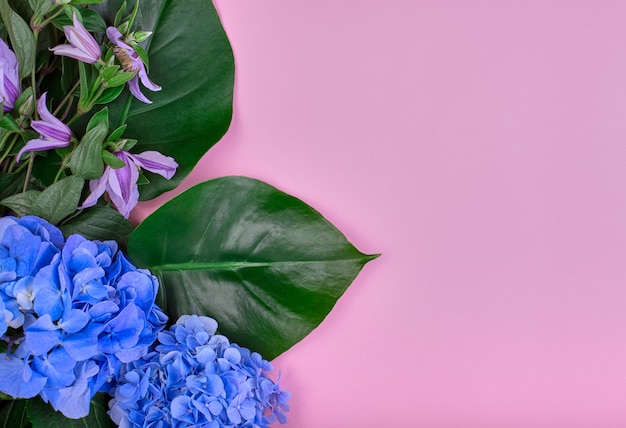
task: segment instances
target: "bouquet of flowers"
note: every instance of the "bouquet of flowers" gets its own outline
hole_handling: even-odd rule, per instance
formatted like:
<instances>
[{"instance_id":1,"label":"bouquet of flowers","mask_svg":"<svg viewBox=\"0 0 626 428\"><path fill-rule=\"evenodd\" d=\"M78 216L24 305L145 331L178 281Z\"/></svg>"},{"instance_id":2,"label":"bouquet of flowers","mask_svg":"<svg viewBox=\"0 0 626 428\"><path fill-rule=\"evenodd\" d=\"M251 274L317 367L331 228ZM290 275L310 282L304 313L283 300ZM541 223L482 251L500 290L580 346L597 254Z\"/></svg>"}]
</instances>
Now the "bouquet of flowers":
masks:
<instances>
[{"instance_id":1,"label":"bouquet of flowers","mask_svg":"<svg viewBox=\"0 0 626 428\"><path fill-rule=\"evenodd\" d=\"M0 0L0 181L0 420L9 427L93 426L150 427L265 427L276 421L285 423L289 395L271 375L271 360L301 340L321 322L372 255L363 254L313 208L263 182L245 177L226 177L201 183L173 198L135 227L127 218L139 200L150 199L176 187L200 159L227 131L232 115L234 64L231 48L210 0Z\"/></svg>"}]
</instances>

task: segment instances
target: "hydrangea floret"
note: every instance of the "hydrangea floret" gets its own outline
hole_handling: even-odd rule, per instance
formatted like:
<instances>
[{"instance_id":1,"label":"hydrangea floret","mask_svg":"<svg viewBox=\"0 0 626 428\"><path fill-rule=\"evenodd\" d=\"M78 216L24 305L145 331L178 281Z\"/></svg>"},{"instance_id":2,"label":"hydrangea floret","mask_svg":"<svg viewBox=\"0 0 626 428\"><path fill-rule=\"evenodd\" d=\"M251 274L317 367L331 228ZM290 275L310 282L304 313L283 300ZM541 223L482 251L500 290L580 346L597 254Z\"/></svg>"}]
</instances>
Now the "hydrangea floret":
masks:
<instances>
[{"instance_id":1,"label":"hydrangea floret","mask_svg":"<svg viewBox=\"0 0 626 428\"><path fill-rule=\"evenodd\" d=\"M144 356L168 319L155 303L158 286L156 278L147 271L139 269L132 265L118 249L114 241L90 241L79 235L72 235L65 240L60 230L37 217L27 216L22 218L6 217L0 218L0 297L4 319L0 318L0 330L4 330L2 338L7 344L7 350L0 355L0 391L15 398L30 398L38 395L46 402L69 418L79 418L88 415L90 399L99 391L107 391L119 377L121 367Z\"/></svg>"},{"instance_id":2,"label":"hydrangea floret","mask_svg":"<svg viewBox=\"0 0 626 428\"><path fill-rule=\"evenodd\" d=\"M193 315L182 315L170 329L159 333L157 345L141 359L121 367L119 384L109 392L114 397L110 402L110 417L121 427L202 427L211 428L236 427L265 428L277 420L282 423L286 422L285 412L289 410L289 392L280 389L280 381L273 382L266 373L272 370L272 365L259 354L229 342L227 338L216 333L218 323L209 317Z\"/></svg>"}]
</instances>

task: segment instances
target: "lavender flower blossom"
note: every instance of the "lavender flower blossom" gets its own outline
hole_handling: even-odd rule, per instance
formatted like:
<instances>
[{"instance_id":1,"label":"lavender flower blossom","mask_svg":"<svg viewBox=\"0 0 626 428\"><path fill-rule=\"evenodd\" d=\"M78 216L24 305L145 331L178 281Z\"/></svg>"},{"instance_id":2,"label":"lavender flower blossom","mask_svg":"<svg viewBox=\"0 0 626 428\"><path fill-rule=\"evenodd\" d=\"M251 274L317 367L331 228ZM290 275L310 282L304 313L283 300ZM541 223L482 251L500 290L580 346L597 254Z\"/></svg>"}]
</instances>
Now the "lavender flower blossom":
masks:
<instances>
[{"instance_id":1,"label":"lavender flower blossom","mask_svg":"<svg viewBox=\"0 0 626 428\"><path fill-rule=\"evenodd\" d=\"M40 134L40 138L31 140L20 150L17 156L18 162L23 153L31 151L46 150L68 146L72 137L72 133L70 128L50 113L47 108L46 103L47 92L40 97L38 102L37 111L42 120L33 121L30 126Z\"/></svg>"},{"instance_id":2,"label":"lavender flower blossom","mask_svg":"<svg viewBox=\"0 0 626 428\"><path fill-rule=\"evenodd\" d=\"M101 55L101 49L99 44L80 22L74 13L72 26L64 26L65 35L69 44L59 45L51 49L55 54L70 57L86 63L92 64L98 61Z\"/></svg>"},{"instance_id":3,"label":"lavender flower blossom","mask_svg":"<svg viewBox=\"0 0 626 428\"><path fill-rule=\"evenodd\" d=\"M139 86L139 79L146 88L152 91L158 91L162 88L155 84L148 78L146 69L144 64L134 48L122 41L123 36L117 28L113 27L108 27L106 31L107 36L111 42L115 45L114 50L116 56L119 60L125 72L131 72L136 75L128 82L131 94L144 103L151 104L152 102L141 93Z\"/></svg>"},{"instance_id":4,"label":"lavender flower blossom","mask_svg":"<svg viewBox=\"0 0 626 428\"><path fill-rule=\"evenodd\" d=\"M10 50L10 49L4 41L0 39L0 100L3 104L4 113L13 110L14 104L20 93L19 89L20 83L17 58L14 52Z\"/></svg>"},{"instance_id":5,"label":"lavender flower blossom","mask_svg":"<svg viewBox=\"0 0 626 428\"><path fill-rule=\"evenodd\" d=\"M139 176L139 169L142 168L170 179L174 174L178 165L173 158L165 156L155 151L148 151L134 155L124 151L120 151L114 154L126 164L116 170L107 165L101 178L89 182L91 193L84 202L81 208L86 208L95 205L97 201L106 191L116 208L125 218L129 217L131 211L137 204L139 195L137 184Z\"/></svg>"}]
</instances>

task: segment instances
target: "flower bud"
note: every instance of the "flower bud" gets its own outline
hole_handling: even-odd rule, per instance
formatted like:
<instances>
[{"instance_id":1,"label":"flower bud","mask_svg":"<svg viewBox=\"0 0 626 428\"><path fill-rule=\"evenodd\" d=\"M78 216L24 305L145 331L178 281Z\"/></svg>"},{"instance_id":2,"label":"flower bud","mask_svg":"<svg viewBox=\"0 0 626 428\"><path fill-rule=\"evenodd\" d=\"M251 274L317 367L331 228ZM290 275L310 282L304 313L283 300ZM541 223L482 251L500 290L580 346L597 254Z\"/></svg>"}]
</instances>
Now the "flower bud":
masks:
<instances>
[{"instance_id":1,"label":"flower bud","mask_svg":"<svg viewBox=\"0 0 626 428\"><path fill-rule=\"evenodd\" d=\"M33 114L35 107L35 96L34 98L32 87L27 87L17 99L15 104L15 108L20 115L24 117L29 117Z\"/></svg>"}]
</instances>

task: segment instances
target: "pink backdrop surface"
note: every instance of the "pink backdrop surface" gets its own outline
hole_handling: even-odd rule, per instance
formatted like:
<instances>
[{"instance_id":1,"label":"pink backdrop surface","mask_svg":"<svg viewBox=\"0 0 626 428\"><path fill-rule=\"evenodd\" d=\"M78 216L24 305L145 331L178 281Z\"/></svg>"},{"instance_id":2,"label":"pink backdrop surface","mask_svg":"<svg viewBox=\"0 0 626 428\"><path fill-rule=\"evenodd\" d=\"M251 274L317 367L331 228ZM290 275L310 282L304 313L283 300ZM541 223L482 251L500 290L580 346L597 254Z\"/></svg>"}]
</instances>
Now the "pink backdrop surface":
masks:
<instances>
[{"instance_id":1,"label":"pink backdrop surface","mask_svg":"<svg viewBox=\"0 0 626 428\"><path fill-rule=\"evenodd\" d=\"M204 157L184 186L223 175L244 175L262 179L316 207L363 252L383 255L366 267L320 327L274 362L282 372L282 385L293 392L288 428L460 427L602 427L626 427L626 73L626 3L621 1L591 1L252 0L215 0L237 59L235 110L232 126L225 138ZM139 206L134 218L140 219L172 195Z\"/></svg>"}]
</instances>

